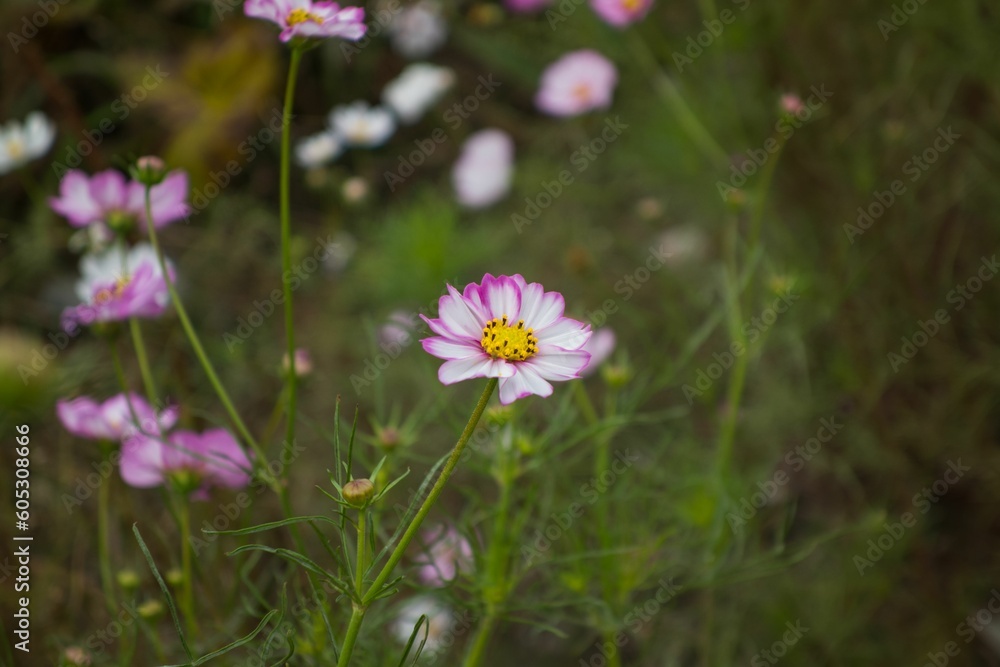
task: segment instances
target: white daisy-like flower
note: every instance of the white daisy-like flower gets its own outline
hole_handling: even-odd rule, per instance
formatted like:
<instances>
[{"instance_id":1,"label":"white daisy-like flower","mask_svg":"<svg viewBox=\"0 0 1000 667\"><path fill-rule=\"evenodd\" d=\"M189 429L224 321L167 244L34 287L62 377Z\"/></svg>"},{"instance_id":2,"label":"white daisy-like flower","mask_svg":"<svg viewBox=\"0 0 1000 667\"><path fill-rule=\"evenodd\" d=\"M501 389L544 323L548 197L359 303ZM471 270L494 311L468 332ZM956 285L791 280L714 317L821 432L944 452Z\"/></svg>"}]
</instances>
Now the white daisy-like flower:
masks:
<instances>
[{"instance_id":1,"label":"white daisy-like flower","mask_svg":"<svg viewBox=\"0 0 1000 667\"><path fill-rule=\"evenodd\" d=\"M309 169L321 167L331 162L341 155L344 149L344 142L338 135L328 129L319 133L306 137L299 141L295 147L295 158L297 163L304 168Z\"/></svg>"},{"instance_id":2,"label":"white daisy-like flower","mask_svg":"<svg viewBox=\"0 0 1000 667\"><path fill-rule=\"evenodd\" d=\"M364 101L358 101L348 105L335 107L329 117L331 128L339 136L350 146L372 148L382 144L395 132L395 122L392 114L386 109L382 107L372 107Z\"/></svg>"},{"instance_id":3,"label":"white daisy-like flower","mask_svg":"<svg viewBox=\"0 0 1000 667\"><path fill-rule=\"evenodd\" d=\"M395 79L386 86L382 94L383 102L394 111L403 123L412 124L419 120L440 98L454 84L455 76L451 69L427 63L416 63L409 66Z\"/></svg>"},{"instance_id":4,"label":"white daisy-like flower","mask_svg":"<svg viewBox=\"0 0 1000 667\"><path fill-rule=\"evenodd\" d=\"M442 46L447 37L447 23L442 13L440 2L433 0L422 0L404 9L393 19L389 29L392 46L399 53L410 60L426 57Z\"/></svg>"},{"instance_id":5,"label":"white daisy-like flower","mask_svg":"<svg viewBox=\"0 0 1000 667\"><path fill-rule=\"evenodd\" d=\"M441 645L442 641L455 623L453 611L445 605L429 595L418 595L407 600L400 605L397 617L392 626L393 635L404 645L409 639L421 616L427 616L427 636L424 651L436 651ZM424 639L424 627L416 635L416 646Z\"/></svg>"},{"instance_id":6,"label":"white daisy-like flower","mask_svg":"<svg viewBox=\"0 0 1000 667\"><path fill-rule=\"evenodd\" d=\"M51 146L55 137L55 125L41 112L30 113L23 124L16 121L11 121L5 126L0 128L0 175L9 172L45 154Z\"/></svg>"}]
</instances>

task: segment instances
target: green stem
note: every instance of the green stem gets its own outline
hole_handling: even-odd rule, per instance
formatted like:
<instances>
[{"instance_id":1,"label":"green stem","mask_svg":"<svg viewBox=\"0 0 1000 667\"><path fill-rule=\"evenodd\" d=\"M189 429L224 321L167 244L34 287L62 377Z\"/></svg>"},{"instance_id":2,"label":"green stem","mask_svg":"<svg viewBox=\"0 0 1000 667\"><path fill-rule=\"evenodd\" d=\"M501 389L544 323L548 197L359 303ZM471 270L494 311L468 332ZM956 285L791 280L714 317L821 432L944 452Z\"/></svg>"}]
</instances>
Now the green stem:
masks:
<instances>
[{"instance_id":1,"label":"green stem","mask_svg":"<svg viewBox=\"0 0 1000 667\"><path fill-rule=\"evenodd\" d=\"M366 567L366 519L367 509L359 509L356 569L356 576L355 587L359 599L363 596L364 592L363 588L364 574Z\"/></svg>"},{"instance_id":2,"label":"green stem","mask_svg":"<svg viewBox=\"0 0 1000 667\"><path fill-rule=\"evenodd\" d=\"M782 134L778 140L778 149L769 158L763 168L758 188L758 193L751 219L748 243L748 251L752 252L758 245L767 196L786 138Z\"/></svg>"},{"instance_id":3,"label":"green stem","mask_svg":"<svg viewBox=\"0 0 1000 667\"><path fill-rule=\"evenodd\" d=\"M497 622L497 617L492 613L487 613L487 615L477 629L475 636L472 641L464 663L464 667L476 667L482 662Z\"/></svg>"},{"instance_id":4,"label":"green stem","mask_svg":"<svg viewBox=\"0 0 1000 667\"><path fill-rule=\"evenodd\" d=\"M108 608L113 618L118 611L111 569L109 541L110 479L104 479L98 488L98 553L102 585ZM109 460L110 444L101 444L105 460Z\"/></svg>"},{"instance_id":5,"label":"green stem","mask_svg":"<svg viewBox=\"0 0 1000 667\"><path fill-rule=\"evenodd\" d=\"M353 609L347 632L342 647L337 667L348 667L352 653L365 615L366 607L355 605Z\"/></svg>"},{"instance_id":6,"label":"green stem","mask_svg":"<svg viewBox=\"0 0 1000 667\"><path fill-rule=\"evenodd\" d=\"M415 536L423 521L442 492L444 487L457 465L461 456L477 425L498 383L498 378L490 378L467 424L433 486L383 567L378 574L359 604L354 604L351 618L338 663L338 667L345 667L349 664L354 645L368 606L377 596L399 562L409 544Z\"/></svg>"},{"instance_id":7,"label":"green stem","mask_svg":"<svg viewBox=\"0 0 1000 667\"><path fill-rule=\"evenodd\" d=\"M165 259L152 220L150 187L147 186L145 192L145 207L148 235L156 253L163 277L176 312L187 337L210 382L237 430L255 452L258 460L262 462L266 460L264 453L237 412L228 394L218 377L215 370L202 345L171 279Z\"/></svg>"},{"instance_id":8,"label":"green stem","mask_svg":"<svg viewBox=\"0 0 1000 667\"><path fill-rule=\"evenodd\" d=\"M142 379L148 399L155 405L158 401L158 395L149 366L148 359L139 322L136 318L130 318L129 322L130 330L134 345Z\"/></svg>"},{"instance_id":9,"label":"green stem","mask_svg":"<svg viewBox=\"0 0 1000 667\"><path fill-rule=\"evenodd\" d=\"M366 604L370 603L380 591L382 587L402 557L405 550L439 496L458 463L459 459L487 405L490 398L498 383L498 378L490 378L466 426L432 488L383 568L378 574L363 601Z\"/></svg>"},{"instance_id":10,"label":"green stem","mask_svg":"<svg viewBox=\"0 0 1000 667\"><path fill-rule=\"evenodd\" d=\"M282 277L291 274L291 227L290 204L290 131L293 102L297 76L302 53L301 49L295 47L292 51L285 94L282 122L282 135L280 161L280 221L281 229ZM284 445L289 461L294 441L297 401L297 376L295 372L295 346L292 292L290 281L283 279L285 326L287 343L288 369L286 376L287 402L286 438ZM287 479L289 466L285 466L281 479Z\"/></svg>"},{"instance_id":11,"label":"green stem","mask_svg":"<svg viewBox=\"0 0 1000 667\"><path fill-rule=\"evenodd\" d=\"M182 562L183 588L182 603L188 627L188 632L191 636L195 636L197 629L194 613L193 578L192 560L190 538L190 507L186 497L180 496L180 529L182 540Z\"/></svg>"},{"instance_id":12,"label":"green stem","mask_svg":"<svg viewBox=\"0 0 1000 667\"><path fill-rule=\"evenodd\" d=\"M632 39L627 40L637 58L646 69L654 84L654 89L660 96L665 104L675 116L679 124L683 127L709 160L717 167L724 168L729 161L728 155L694 113L673 81L663 70L649 46L638 32L634 32Z\"/></svg>"}]
</instances>

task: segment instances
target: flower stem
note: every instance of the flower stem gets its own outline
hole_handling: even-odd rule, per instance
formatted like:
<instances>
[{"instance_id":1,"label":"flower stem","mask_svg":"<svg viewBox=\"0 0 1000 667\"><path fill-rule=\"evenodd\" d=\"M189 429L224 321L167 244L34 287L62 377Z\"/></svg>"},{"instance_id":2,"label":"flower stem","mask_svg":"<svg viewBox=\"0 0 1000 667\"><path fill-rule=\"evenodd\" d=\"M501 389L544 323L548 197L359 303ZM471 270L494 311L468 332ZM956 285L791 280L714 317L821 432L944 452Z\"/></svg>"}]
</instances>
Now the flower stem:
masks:
<instances>
[{"instance_id":1,"label":"flower stem","mask_svg":"<svg viewBox=\"0 0 1000 667\"><path fill-rule=\"evenodd\" d=\"M182 603L188 627L188 632L191 636L195 636L197 629L195 622L193 596L193 577L190 535L190 506L186 497L180 496L180 529L182 540L182 563L183 585Z\"/></svg>"},{"instance_id":2,"label":"flower stem","mask_svg":"<svg viewBox=\"0 0 1000 667\"><path fill-rule=\"evenodd\" d=\"M109 539L110 479L103 479L98 488L98 554L102 585L108 608L113 617L118 613L117 604L112 575L110 559ZM111 452L111 443L102 443L102 448L105 460L108 460Z\"/></svg>"},{"instance_id":3,"label":"flower stem","mask_svg":"<svg viewBox=\"0 0 1000 667\"><path fill-rule=\"evenodd\" d=\"M386 581L400 561L407 547L415 536L423 521L442 492L444 487L457 465L498 383L498 378L490 378L467 424L433 486L385 564L359 603L354 603L352 615L337 665L343 667L349 665L352 651L368 606L377 597Z\"/></svg>"},{"instance_id":4,"label":"flower stem","mask_svg":"<svg viewBox=\"0 0 1000 667\"><path fill-rule=\"evenodd\" d=\"M257 442L253 437L235 408L227 392L220 381L212 364L205 352L172 281L152 220L150 186L145 188L145 209L148 233L156 254L170 297L186 335L210 382L237 430L254 451L261 462L266 460L264 453Z\"/></svg>"},{"instance_id":5,"label":"flower stem","mask_svg":"<svg viewBox=\"0 0 1000 667\"><path fill-rule=\"evenodd\" d=\"M282 134L280 160L280 208L282 276L288 276L291 271L290 163L290 132L292 108L297 77L302 54L302 50L297 47L292 50L286 87L282 120ZM297 401L297 375L295 371L295 348L294 323L291 282L283 279L285 328L287 342L288 370L286 377L287 404L286 436L284 444L287 457L289 461L295 437L295 428ZM282 479L287 479L289 465L282 470Z\"/></svg>"},{"instance_id":6,"label":"flower stem","mask_svg":"<svg viewBox=\"0 0 1000 667\"><path fill-rule=\"evenodd\" d=\"M485 655L489 642L492 637L497 618L494 613L488 612L486 616L477 629L464 662L464 667L476 667L481 663Z\"/></svg>"},{"instance_id":7,"label":"flower stem","mask_svg":"<svg viewBox=\"0 0 1000 667\"><path fill-rule=\"evenodd\" d=\"M346 667L349 665L351 656L365 615L366 608L355 604L344 641L342 647L337 667Z\"/></svg>"},{"instance_id":8,"label":"flower stem","mask_svg":"<svg viewBox=\"0 0 1000 667\"><path fill-rule=\"evenodd\" d=\"M367 510L363 508L359 510L358 527L357 553L356 564L356 578L355 585L357 594L360 600L364 593L363 589L364 573L366 565L366 520Z\"/></svg>"},{"instance_id":9,"label":"flower stem","mask_svg":"<svg viewBox=\"0 0 1000 667\"><path fill-rule=\"evenodd\" d=\"M150 368L139 322L136 318L130 318L129 322L130 330L134 345L142 379L148 399L155 405L158 400L158 395Z\"/></svg>"}]
</instances>

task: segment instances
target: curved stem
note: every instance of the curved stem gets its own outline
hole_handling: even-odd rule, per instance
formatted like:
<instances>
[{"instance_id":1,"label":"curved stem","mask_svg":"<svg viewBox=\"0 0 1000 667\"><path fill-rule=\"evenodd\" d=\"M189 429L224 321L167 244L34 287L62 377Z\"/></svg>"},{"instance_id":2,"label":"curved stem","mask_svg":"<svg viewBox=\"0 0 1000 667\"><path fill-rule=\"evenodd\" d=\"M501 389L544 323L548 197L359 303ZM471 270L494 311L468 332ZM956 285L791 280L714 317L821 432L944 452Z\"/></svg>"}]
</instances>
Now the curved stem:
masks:
<instances>
[{"instance_id":1,"label":"curved stem","mask_svg":"<svg viewBox=\"0 0 1000 667\"><path fill-rule=\"evenodd\" d=\"M291 263L290 170L290 132L292 108L297 76L302 53L301 49L297 48L292 50L285 95L282 122L282 135L280 161L280 211L282 266L282 278L284 297L285 328L287 341L288 371L286 376L287 402L286 438L284 445L289 460L295 437L295 422L297 403L297 376L295 370L295 349L293 308L291 282L286 278L292 270ZM289 465L284 467L282 479L287 479Z\"/></svg>"},{"instance_id":2,"label":"curved stem","mask_svg":"<svg viewBox=\"0 0 1000 667\"><path fill-rule=\"evenodd\" d=\"M136 318L130 318L129 322L130 330L145 390L149 401L155 405L158 401L158 396L154 381L150 369L139 322Z\"/></svg>"},{"instance_id":3,"label":"curved stem","mask_svg":"<svg viewBox=\"0 0 1000 667\"><path fill-rule=\"evenodd\" d=\"M345 667L349 664L354 645L368 606L375 599L401 559L408 545L412 541L431 508L441 494L445 485L453 472L498 383L498 378L490 378L467 424L440 473L435 483L396 546L385 565L378 574L359 604L354 604L352 615L338 662L338 667Z\"/></svg>"},{"instance_id":4,"label":"curved stem","mask_svg":"<svg viewBox=\"0 0 1000 667\"><path fill-rule=\"evenodd\" d=\"M458 463L459 459L473 432L498 382L498 378L490 378L466 426L432 488L383 568L376 577L363 602L366 604L372 601L401 559L405 550L439 496Z\"/></svg>"},{"instance_id":5,"label":"curved stem","mask_svg":"<svg viewBox=\"0 0 1000 667\"><path fill-rule=\"evenodd\" d=\"M236 410L227 392L219 379L211 362L206 354L173 283L152 220L150 187L145 189L145 209L148 235L157 257L168 292L184 331L210 382L237 430L255 452L259 461L266 461L264 454Z\"/></svg>"}]
</instances>

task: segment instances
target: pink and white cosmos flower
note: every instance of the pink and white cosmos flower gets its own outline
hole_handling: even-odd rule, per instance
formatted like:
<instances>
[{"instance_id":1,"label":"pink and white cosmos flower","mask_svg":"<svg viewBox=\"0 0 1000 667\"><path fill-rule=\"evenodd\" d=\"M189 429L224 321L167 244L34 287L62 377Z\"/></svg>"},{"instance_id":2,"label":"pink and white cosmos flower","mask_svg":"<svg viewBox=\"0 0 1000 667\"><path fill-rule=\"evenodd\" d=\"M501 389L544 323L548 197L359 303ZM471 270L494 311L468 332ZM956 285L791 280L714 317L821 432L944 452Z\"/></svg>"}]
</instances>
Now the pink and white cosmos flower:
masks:
<instances>
[{"instance_id":1,"label":"pink and white cosmos flower","mask_svg":"<svg viewBox=\"0 0 1000 667\"><path fill-rule=\"evenodd\" d=\"M310 38L339 38L354 41L363 37L367 29L364 23L364 8L350 6L342 8L335 2L304 0L247 0L244 5L245 16L271 21L283 29L279 37L282 42L289 42L293 37Z\"/></svg>"},{"instance_id":2,"label":"pink and white cosmos flower","mask_svg":"<svg viewBox=\"0 0 1000 667\"><path fill-rule=\"evenodd\" d=\"M96 224L103 224L113 229L121 229L137 222L141 231L146 229L145 200L145 186L137 181L127 180L123 174L113 169L97 173L90 178L83 171L75 170L68 171L60 182L60 195L49 199L51 209L66 218L73 227L85 227ZM191 211L187 201L189 185L187 173L177 170L167 175L161 183L152 187L150 193L153 224L157 229L188 215Z\"/></svg>"},{"instance_id":3,"label":"pink and white cosmos flower","mask_svg":"<svg viewBox=\"0 0 1000 667\"><path fill-rule=\"evenodd\" d=\"M169 293L154 249L148 243L139 243L126 254L121 247L115 247L100 253L85 256L81 263L82 276L77 285L77 293L82 302L79 306L68 308L62 314L63 327L67 332L75 331L79 325L91 325L97 322L119 321L134 317L145 318L159 317L165 312L169 299ZM168 265L172 280L174 276L173 268Z\"/></svg>"},{"instance_id":4,"label":"pink and white cosmos flower","mask_svg":"<svg viewBox=\"0 0 1000 667\"><path fill-rule=\"evenodd\" d=\"M421 340L425 351L446 361L438 371L439 380L446 385L477 377L500 378L499 395L501 403L506 404L533 394L546 397L554 390L549 382L576 379L589 362L590 354L582 349L591 336L590 325L563 316L565 305L563 296L556 292L546 292L540 283L527 283L521 275L495 277L487 273L480 284L470 283L461 294L451 285L447 285L448 293L439 300L439 318L431 319L421 315L436 336Z\"/></svg>"},{"instance_id":5,"label":"pink and white cosmos flower","mask_svg":"<svg viewBox=\"0 0 1000 667\"><path fill-rule=\"evenodd\" d=\"M140 433L157 435L171 428L177 421L177 408L170 408L157 412L147 401L137 394L130 393L117 395L101 403L84 396L74 399L57 401L56 408L58 417L66 429L74 435L87 439L109 441L118 441Z\"/></svg>"},{"instance_id":6,"label":"pink and white cosmos flower","mask_svg":"<svg viewBox=\"0 0 1000 667\"><path fill-rule=\"evenodd\" d=\"M596 372L601 365L608 359L614 350L616 345L616 337L612 329L606 327L597 330L593 332L591 337L582 348L591 354L591 358L587 366L581 371L581 375L585 377L589 376Z\"/></svg>"},{"instance_id":7,"label":"pink and white cosmos flower","mask_svg":"<svg viewBox=\"0 0 1000 667\"><path fill-rule=\"evenodd\" d=\"M211 487L242 488L250 484L252 467L250 458L229 432L224 429L213 429L200 434L190 431L178 431L165 437L137 436L123 441L119 472L126 483L139 489L160 486L172 478L193 491L192 498L207 499Z\"/></svg>"},{"instance_id":8,"label":"pink and white cosmos flower","mask_svg":"<svg viewBox=\"0 0 1000 667\"><path fill-rule=\"evenodd\" d=\"M596 14L605 22L616 27L623 28L635 22L642 20L647 15L653 4L653 0L591 0L591 5Z\"/></svg>"},{"instance_id":9,"label":"pink and white cosmos flower","mask_svg":"<svg viewBox=\"0 0 1000 667\"><path fill-rule=\"evenodd\" d=\"M583 49L569 53L547 67L541 77L539 90L536 95L535 104L542 111L550 115L563 117L579 115L595 109L607 108L611 104L614 90L618 80L618 74L614 65L600 53L589 49Z\"/></svg>"},{"instance_id":10,"label":"pink and white cosmos flower","mask_svg":"<svg viewBox=\"0 0 1000 667\"><path fill-rule=\"evenodd\" d=\"M485 129L470 135L463 145L461 152L452 169L452 180L457 199L463 206L474 209L484 208L501 200L510 190L513 178L514 143L507 133L498 129Z\"/></svg>"},{"instance_id":11,"label":"pink and white cosmos flower","mask_svg":"<svg viewBox=\"0 0 1000 667\"><path fill-rule=\"evenodd\" d=\"M423 532L422 540L428 552L416 560L420 567L418 573L420 579L428 586L441 587L454 580L461 573L471 572L473 564L472 544L453 527L441 524Z\"/></svg>"}]
</instances>

